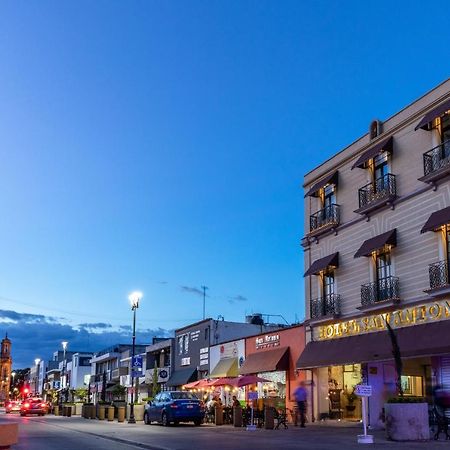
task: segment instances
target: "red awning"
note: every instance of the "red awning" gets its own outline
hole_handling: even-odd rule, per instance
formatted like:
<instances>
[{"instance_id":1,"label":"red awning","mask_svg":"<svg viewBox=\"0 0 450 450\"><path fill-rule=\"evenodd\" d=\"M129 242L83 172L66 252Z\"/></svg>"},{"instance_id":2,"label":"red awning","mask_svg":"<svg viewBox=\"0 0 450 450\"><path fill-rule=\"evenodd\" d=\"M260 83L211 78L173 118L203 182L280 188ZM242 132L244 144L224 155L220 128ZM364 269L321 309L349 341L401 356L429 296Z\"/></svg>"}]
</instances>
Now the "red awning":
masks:
<instances>
[{"instance_id":1,"label":"red awning","mask_svg":"<svg viewBox=\"0 0 450 450\"><path fill-rule=\"evenodd\" d=\"M392 360L392 345L387 331L379 331L351 337L338 338L324 341L317 341L309 342L297 361L297 368L306 369L336 365L363 363L374 361ZM439 322L405 327L395 330L401 354L405 358L424 356L431 356L450 353L450 320L444 320Z\"/></svg>"},{"instance_id":2,"label":"red awning","mask_svg":"<svg viewBox=\"0 0 450 450\"><path fill-rule=\"evenodd\" d=\"M262 372L268 372L282 370L288 370L289 366L289 347L281 347L273 350L262 351L248 355L244 363L240 369L240 374L254 374Z\"/></svg>"},{"instance_id":3,"label":"red awning","mask_svg":"<svg viewBox=\"0 0 450 450\"><path fill-rule=\"evenodd\" d=\"M396 229L392 230L384 233L369 239L365 241L354 255L355 258L363 256L369 256L375 251L382 248L386 245L390 245L395 246L396 244Z\"/></svg>"},{"instance_id":4,"label":"red awning","mask_svg":"<svg viewBox=\"0 0 450 450\"><path fill-rule=\"evenodd\" d=\"M448 111L450 111L450 99L448 99L426 114L421 120L415 128L416 131L420 128L426 130L431 130L430 124L434 119L444 114Z\"/></svg>"},{"instance_id":5,"label":"red awning","mask_svg":"<svg viewBox=\"0 0 450 450\"><path fill-rule=\"evenodd\" d=\"M445 207L447 208L442 209L431 214L427 221L421 230L421 234L428 231L434 231L443 225L450 223L450 207Z\"/></svg>"},{"instance_id":6,"label":"red awning","mask_svg":"<svg viewBox=\"0 0 450 450\"><path fill-rule=\"evenodd\" d=\"M334 267L339 267L339 252L335 252L337 253L332 254L320 259L313 262L310 267L305 273L304 276L313 275L318 275L322 271L331 266Z\"/></svg>"},{"instance_id":7,"label":"red awning","mask_svg":"<svg viewBox=\"0 0 450 450\"><path fill-rule=\"evenodd\" d=\"M335 171L313 185L305 195L305 197L308 196L317 196L319 190L325 186L329 184L333 184L337 185L338 181L338 171Z\"/></svg>"},{"instance_id":8,"label":"red awning","mask_svg":"<svg viewBox=\"0 0 450 450\"><path fill-rule=\"evenodd\" d=\"M387 139L376 144L361 155L356 161L353 165L351 169L356 167L363 168L368 161L384 151L391 153L393 152L393 138L392 136Z\"/></svg>"}]
</instances>

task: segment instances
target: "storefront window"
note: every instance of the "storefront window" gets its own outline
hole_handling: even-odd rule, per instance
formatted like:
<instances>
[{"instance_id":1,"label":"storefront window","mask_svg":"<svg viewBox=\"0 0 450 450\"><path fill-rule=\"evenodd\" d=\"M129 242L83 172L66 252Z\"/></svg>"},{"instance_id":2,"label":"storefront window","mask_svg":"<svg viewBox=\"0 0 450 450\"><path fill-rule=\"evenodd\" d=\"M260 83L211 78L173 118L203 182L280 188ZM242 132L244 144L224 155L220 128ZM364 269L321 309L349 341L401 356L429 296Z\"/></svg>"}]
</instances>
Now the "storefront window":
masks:
<instances>
[{"instance_id":1,"label":"storefront window","mask_svg":"<svg viewBox=\"0 0 450 450\"><path fill-rule=\"evenodd\" d=\"M258 396L264 398L275 398L286 399L286 371L276 371L274 372L263 372L258 374L259 378L260 377L270 381L258 384Z\"/></svg>"},{"instance_id":2,"label":"storefront window","mask_svg":"<svg viewBox=\"0 0 450 450\"><path fill-rule=\"evenodd\" d=\"M423 378L419 376L401 376L401 382L404 394L405 395L416 396L423 397Z\"/></svg>"}]
</instances>

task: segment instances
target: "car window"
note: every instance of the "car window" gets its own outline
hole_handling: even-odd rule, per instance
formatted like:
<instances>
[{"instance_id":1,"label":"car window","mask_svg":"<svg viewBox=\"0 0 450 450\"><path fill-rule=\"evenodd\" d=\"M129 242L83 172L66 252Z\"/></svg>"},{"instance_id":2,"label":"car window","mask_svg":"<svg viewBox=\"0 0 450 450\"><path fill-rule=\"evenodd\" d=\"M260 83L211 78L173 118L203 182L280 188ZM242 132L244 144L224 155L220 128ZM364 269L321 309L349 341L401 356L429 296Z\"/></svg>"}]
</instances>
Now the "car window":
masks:
<instances>
[{"instance_id":1,"label":"car window","mask_svg":"<svg viewBox=\"0 0 450 450\"><path fill-rule=\"evenodd\" d=\"M157 394L154 399L155 402L159 402L161 397L161 394Z\"/></svg>"},{"instance_id":2,"label":"car window","mask_svg":"<svg viewBox=\"0 0 450 450\"><path fill-rule=\"evenodd\" d=\"M192 400L197 399L194 395L188 392L173 392L170 394L173 400L174 398L175 400L180 399L187 399Z\"/></svg>"}]
</instances>

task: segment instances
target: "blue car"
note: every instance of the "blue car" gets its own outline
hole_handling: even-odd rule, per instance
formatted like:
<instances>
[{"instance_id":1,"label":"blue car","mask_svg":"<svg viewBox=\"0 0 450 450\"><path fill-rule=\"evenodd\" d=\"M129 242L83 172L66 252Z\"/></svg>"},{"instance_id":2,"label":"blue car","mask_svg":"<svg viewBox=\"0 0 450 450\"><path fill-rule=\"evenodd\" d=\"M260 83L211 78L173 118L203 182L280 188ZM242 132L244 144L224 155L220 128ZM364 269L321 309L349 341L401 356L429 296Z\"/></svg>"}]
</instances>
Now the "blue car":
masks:
<instances>
[{"instance_id":1,"label":"blue car","mask_svg":"<svg viewBox=\"0 0 450 450\"><path fill-rule=\"evenodd\" d=\"M172 423L176 425L182 422L192 422L197 426L202 424L205 413L204 403L190 393L182 391L174 391L172 392L162 392L156 395L153 401L149 402L145 405L144 417L144 421L147 425L153 422L159 422L164 426L168 426Z\"/></svg>"}]
</instances>

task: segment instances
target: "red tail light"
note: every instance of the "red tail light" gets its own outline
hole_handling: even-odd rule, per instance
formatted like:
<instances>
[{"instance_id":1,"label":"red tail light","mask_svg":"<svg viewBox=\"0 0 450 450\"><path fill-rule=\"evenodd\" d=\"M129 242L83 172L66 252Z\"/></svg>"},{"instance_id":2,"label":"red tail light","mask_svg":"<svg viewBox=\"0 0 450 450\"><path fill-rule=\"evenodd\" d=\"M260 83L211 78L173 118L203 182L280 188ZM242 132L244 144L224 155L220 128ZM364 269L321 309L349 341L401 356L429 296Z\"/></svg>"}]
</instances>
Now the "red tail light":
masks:
<instances>
[{"instance_id":1,"label":"red tail light","mask_svg":"<svg viewBox=\"0 0 450 450\"><path fill-rule=\"evenodd\" d=\"M200 401L199 405L200 407L200 409L205 409L205 405L203 401Z\"/></svg>"},{"instance_id":2,"label":"red tail light","mask_svg":"<svg viewBox=\"0 0 450 450\"><path fill-rule=\"evenodd\" d=\"M40 407L41 406L42 407L46 407L47 406L46 403L41 403Z\"/></svg>"},{"instance_id":3,"label":"red tail light","mask_svg":"<svg viewBox=\"0 0 450 450\"><path fill-rule=\"evenodd\" d=\"M170 408L174 409L178 408L178 405L176 404L172 404L171 403Z\"/></svg>"},{"instance_id":4,"label":"red tail light","mask_svg":"<svg viewBox=\"0 0 450 450\"><path fill-rule=\"evenodd\" d=\"M30 407L30 403L26 403L22 406L24 406L24 408L29 408Z\"/></svg>"},{"instance_id":5,"label":"red tail light","mask_svg":"<svg viewBox=\"0 0 450 450\"><path fill-rule=\"evenodd\" d=\"M12 403L10 403L6 406L8 407L12 407L13 406Z\"/></svg>"}]
</instances>

